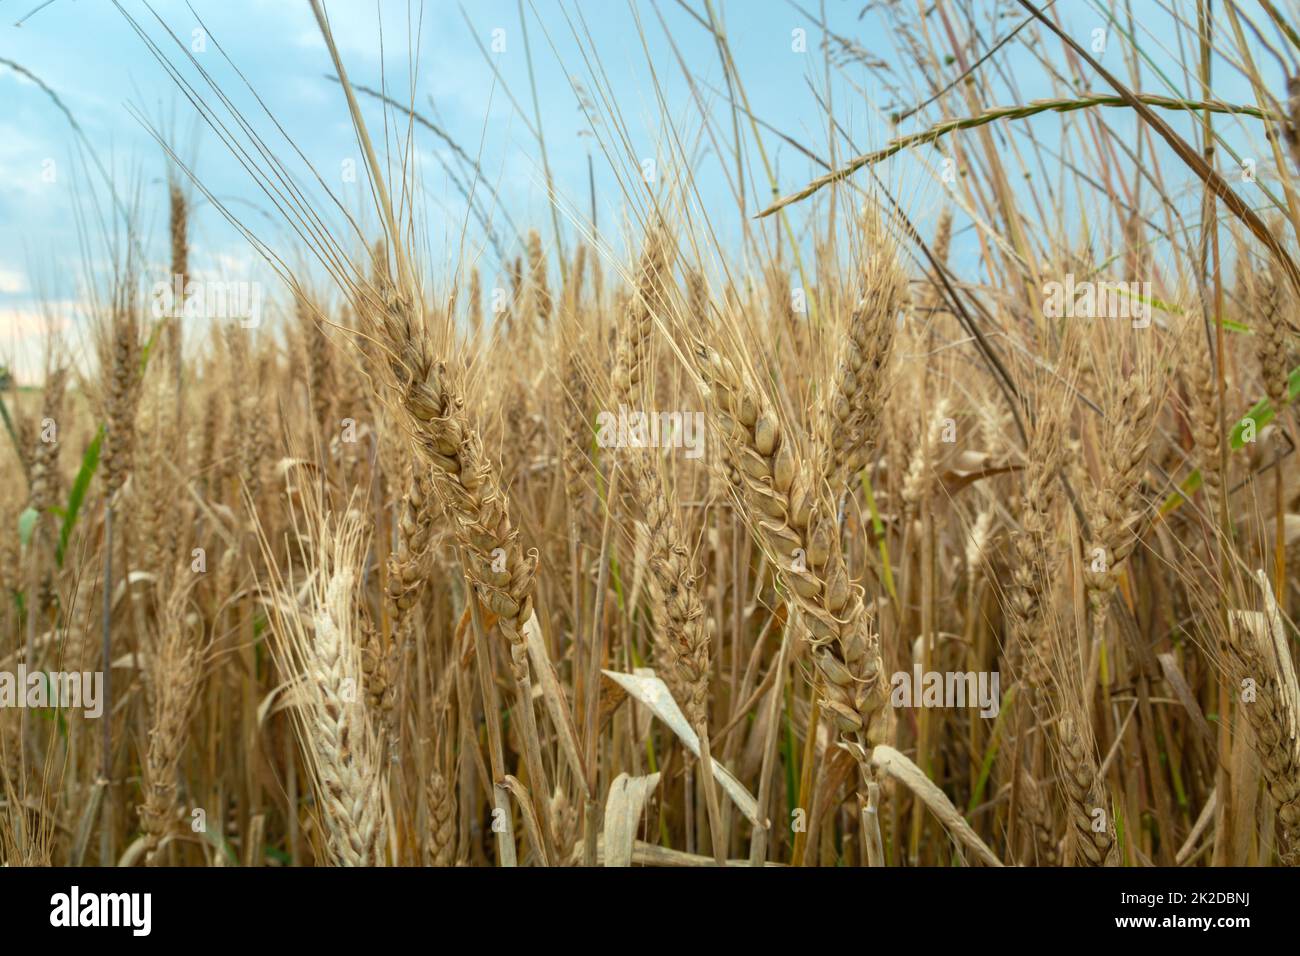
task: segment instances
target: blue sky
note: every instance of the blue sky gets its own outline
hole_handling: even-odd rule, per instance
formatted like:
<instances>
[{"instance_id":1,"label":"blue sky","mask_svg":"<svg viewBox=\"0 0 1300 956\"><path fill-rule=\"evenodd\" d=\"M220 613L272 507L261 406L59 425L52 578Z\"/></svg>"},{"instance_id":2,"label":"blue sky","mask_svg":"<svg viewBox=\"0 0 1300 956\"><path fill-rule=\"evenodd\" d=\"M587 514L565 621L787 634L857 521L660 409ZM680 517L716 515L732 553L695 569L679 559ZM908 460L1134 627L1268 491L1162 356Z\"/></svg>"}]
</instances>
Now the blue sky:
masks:
<instances>
[{"instance_id":1,"label":"blue sky","mask_svg":"<svg viewBox=\"0 0 1300 956\"><path fill-rule=\"evenodd\" d=\"M620 251L628 229L620 180L638 159L664 159L667 136L654 78L678 132L699 135L699 114L675 56L687 62L716 115L726 115L722 70L712 38L676 0L645 3L534 0L523 5L548 157L563 209L585 219L589 208L588 155L594 154L598 223L605 240ZM15 27L39 0L0 0L0 55L20 63L47 83L69 107L124 197L137 197L149 273L166 274L166 156L137 116L161 130L212 193L279 252L302 255L260 191L194 111L118 10L107 0L57 0ZM517 0L442 2L335 0L327 4L336 40L353 82L379 87L382 73L395 97L406 102L413 81L416 108L435 118L468 153L478 155L512 222L538 228L553 246L552 223L536 141L528 128L534 117ZM0 66L0 354L28 379L38 371L41 313L54 315L71 349L83 348L87 268L103 271L109 260L96 217L109 209L104 187L62 114L35 84ZM351 208L366 206L359 184L344 182L343 163L361 160L339 87L326 79L330 60L306 0L236 0L153 3L158 18L139 0L121 2L177 63L183 59L161 24L192 46L200 36L207 44L196 56L284 157L291 156L217 47L219 43L321 176ZM826 85L819 29L787 0L715 0L753 112L822 155L828 152L824 119L812 89ZM439 267L456 258L466 205L439 161L453 162L449 147L419 128L415 133L429 258ZM241 237L210 204L195 196L192 270L234 279L271 278ZM898 101L864 70L855 67L832 81L836 115L863 149L879 145L892 136L887 117ZM740 236L741 217L721 169L734 160L703 145L692 153L692 170L708 217L725 243ZM576 76L605 112L591 75L594 67L626 125L628 150L611 164L577 104L571 81ZM874 12L859 18L864 2L825 0L830 27L885 60L898 63L897 38L885 37ZM922 162L903 159L888 175L910 215L931 222L939 200ZM802 184L821 170L773 136L764 136L783 192ZM1082 37L1103 20L1090 0L1060 0L1066 19ZM473 227L468 244L490 281L499 267L481 229ZM996 15L1013 5L985 3L987 38L1000 37L1019 18ZM1174 41L1159 30L1160 4L1143 0L1135 5L1155 44ZM408 14L420 17L417 72L409 75ZM902 73L905 106L928 95L924 78ZM1012 43L1000 56L1013 75L1029 55ZM500 212L491 214L509 254L519 251ZM362 99L372 130L382 130L382 113L373 101ZM1234 79L1220 95L1249 101L1249 87ZM1112 70L1123 67L1117 44L1101 58ZM301 161L292 166L303 185L320 195ZM569 249L579 232L562 216ZM797 48L795 29L806 29L806 52ZM1020 90L1023 99L1047 94L1046 87ZM756 154L749 174L762 176ZM607 115L602 139L612 142Z\"/></svg>"}]
</instances>

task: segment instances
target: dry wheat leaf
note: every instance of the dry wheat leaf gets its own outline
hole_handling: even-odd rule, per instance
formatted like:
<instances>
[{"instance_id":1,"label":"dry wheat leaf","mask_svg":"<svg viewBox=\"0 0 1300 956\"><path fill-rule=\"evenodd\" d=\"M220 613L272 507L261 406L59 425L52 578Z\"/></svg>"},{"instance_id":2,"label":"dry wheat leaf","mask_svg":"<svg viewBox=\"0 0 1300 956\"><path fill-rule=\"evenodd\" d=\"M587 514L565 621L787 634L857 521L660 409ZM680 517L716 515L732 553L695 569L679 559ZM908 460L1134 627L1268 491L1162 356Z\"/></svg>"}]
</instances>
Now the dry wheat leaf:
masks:
<instances>
[{"instance_id":1,"label":"dry wheat leaf","mask_svg":"<svg viewBox=\"0 0 1300 956\"><path fill-rule=\"evenodd\" d=\"M657 867L710 868L717 866L714 857L689 853L640 840L636 840L633 845L631 860L633 865ZM726 861L726 867L747 868L753 866L748 859L730 859ZM598 834L596 858L598 863L604 865L604 836ZM583 846L580 841L571 854L572 861L576 863L582 859ZM762 865L767 868L787 868L788 864L775 861L765 861Z\"/></svg>"},{"instance_id":2,"label":"dry wheat leaf","mask_svg":"<svg viewBox=\"0 0 1300 956\"><path fill-rule=\"evenodd\" d=\"M1289 729L1292 741L1300 737L1300 686L1288 644L1285 628L1280 610L1267 574L1260 568L1255 575L1265 603L1268 628L1261 643L1261 651L1271 657L1278 669L1281 686L1280 691L1287 704L1285 711L1290 720Z\"/></svg>"},{"instance_id":3,"label":"dry wheat leaf","mask_svg":"<svg viewBox=\"0 0 1300 956\"><path fill-rule=\"evenodd\" d=\"M1187 711L1195 727L1209 740L1214 740L1214 734L1178 665L1173 653L1156 654L1167 682Z\"/></svg>"},{"instance_id":4,"label":"dry wheat leaf","mask_svg":"<svg viewBox=\"0 0 1300 956\"><path fill-rule=\"evenodd\" d=\"M696 757L700 755L699 740L662 680L655 676L630 675L606 670L604 674L623 688L628 694L648 708L671 729ZM717 758L711 761L715 779L750 822L757 827L765 825L759 820L756 800Z\"/></svg>"},{"instance_id":5,"label":"dry wheat leaf","mask_svg":"<svg viewBox=\"0 0 1300 956\"><path fill-rule=\"evenodd\" d=\"M1001 867L1002 863L972 829L946 795L925 773L903 754L885 745L878 745L871 751L871 763L879 771L885 773L907 786L917 797L921 799L953 836L975 852L988 866Z\"/></svg>"},{"instance_id":6,"label":"dry wheat leaf","mask_svg":"<svg viewBox=\"0 0 1300 956\"><path fill-rule=\"evenodd\" d=\"M529 657L540 681L544 701L552 722L556 729L561 748L577 780L586 782L587 775L577 742L577 734L569 708L566 696L556 674L534 613L524 626Z\"/></svg>"},{"instance_id":7,"label":"dry wheat leaf","mask_svg":"<svg viewBox=\"0 0 1300 956\"><path fill-rule=\"evenodd\" d=\"M300 676L286 681L270 691L259 704L256 712L258 728L263 727L268 717L288 708L307 705L309 691L304 686L304 679Z\"/></svg>"},{"instance_id":8,"label":"dry wheat leaf","mask_svg":"<svg viewBox=\"0 0 1300 956\"><path fill-rule=\"evenodd\" d=\"M125 653L112 660L110 666L114 669L129 669L144 670L148 669L149 655L142 651Z\"/></svg>"},{"instance_id":9,"label":"dry wheat leaf","mask_svg":"<svg viewBox=\"0 0 1300 956\"><path fill-rule=\"evenodd\" d=\"M600 730L603 733L613 716L628 698L626 690L617 682L603 674L599 686L599 696L597 717Z\"/></svg>"},{"instance_id":10,"label":"dry wheat leaf","mask_svg":"<svg viewBox=\"0 0 1300 956\"><path fill-rule=\"evenodd\" d=\"M657 772L648 776L631 777L626 773L621 773L611 785L605 806L604 841L606 867L626 867L631 865L634 845L643 809L649 796L656 787L661 775Z\"/></svg>"},{"instance_id":11,"label":"dry wheat leaf","mask_svg":"<svg viewBox=\"0 0 1300 956\"><path fill-rule=\"evenodd\" d=\"M156 577L153 573L139 570L133 570L122 580L118 582L114 590L111 605L114 611L125 595L128 585L133 586L139 583L156 581Z\"/></svg>"},{"instance_id":12,"label":"dry wheat leaf","mask_svg":"<svg viewBox=\"0 0 1300 956\"><path fill-rule=\"evenodd\" d=\"M641 705L633 707L633 727L638 740L645 740L650 735L654 714L648 707ZM633 673L636 677L647 678L653 678L657 676L653 668L634 668Z\"/></svg>"},{"instance_id":13,"label":"dry wheat leaf","mask_svg":"<svg viewBox=\"0 0 1300 956\"><path fill-rule=\"evenodd\" d=\"M551 866L541 834L541 827L528 789L515 777L507 774L504 778L502 786L513 795L518 805L530 846L542 866Z\"/></svg>"}]
</instances>

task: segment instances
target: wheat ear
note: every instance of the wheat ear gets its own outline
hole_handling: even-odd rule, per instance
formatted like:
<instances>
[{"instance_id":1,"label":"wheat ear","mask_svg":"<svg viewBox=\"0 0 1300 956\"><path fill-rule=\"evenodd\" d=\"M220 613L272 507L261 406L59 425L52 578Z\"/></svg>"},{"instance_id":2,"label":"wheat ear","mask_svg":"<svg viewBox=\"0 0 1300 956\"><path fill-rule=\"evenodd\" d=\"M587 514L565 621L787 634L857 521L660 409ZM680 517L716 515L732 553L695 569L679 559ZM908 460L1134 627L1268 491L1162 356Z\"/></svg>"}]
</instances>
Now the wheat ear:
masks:
<instances>
[{"instance_id":1,"label":"wheat ear","mask_svg":"<svg viewBox=\"0 0 1300 956\"><path fill-rule=\"evenodd\" d=\"M322 435L328 436L333 429L332 418L333 404L338 393L332 346L320 321L320 309L299 291L295 297L295 311L307 361L307 382L312 410Z\"/></svg>"},{"instance_id":2,"label":"wheat ear","mask_svg":"<svg viewBox=\"0 0 1300 956\"><path fill-rule=\"evenodd\" d=\"M301 603L289 589L279 585L272 608L274 649L283 669L296 676L301 702L295 713L298 733L317 798L331 861L341 866L370 866L383 864L386 827L378 746L365 701L359 630L361 620L356 591L367 545L358 513L352 511L337 519L315 514L308 530L316 562L305 598Z\"/></svg>"},{"instance_id":3,"label":"wheat ear","mask_svg":"<svg viewBox=\"0 0 1300 956\"><path fill-rule=\"evenodd\" d=\"M149 740L145 764L145 800L139 812L146 837L146 862L153 866L160 862L160 846L177 824L178 768L188 733L188 725L196 706L204 656L204 644L196 638L187 619L190 587L182 578L176 578L159 621L159 635L146 671L152 692Z\"/></svg>"},{"instance_id":4,"label":"wheat ear","mask_svg":"<svg viewBox=\"0 0 1300 956\"><path fill-rule=\"evenodd\" d=\"M448 867L454 863L456 848L456 810L455 793L448 785L446 778L439 771L432 771L426 787L426 799L429 818L425 849L431 866Z\"/></svg>"},{"instance_id":5,"label":"wheat ear","mask_svg":"<svg viewBox=\"0 0 1300 956\"><path fill-rule=\"evenodd\" d=\"M1118 581L1121 568L1137 544L1147 509L1140 496L1140 485L1155 426L1159 394L1149 369L1142 365L1125 380L1114 406L1106 409L1101 425L1101 450L1103 458L1103 479L1090 503L1090 523L1093 536L1085 562L1085 582L1093 615L1093 633L1098 636L1103 632L1108 600Z\"/></svg>"},{"instance_id":6,"label":"wheat ear","mask_svg":"<svg viewBox=\"0 0 1300 956\"><path fill-rule=\"evenodd\" d=\"M524 729L525 756L533 792L548 793L532 707L530 668L524 627L531 616L537 551L524 551L511 521L509 505L494 468L484 450L479 432L469 421L454 375L444 362L434 360L427 335L410 302L390 283L382 286L383 308L364 310L375 335L388 352L389 394L421 467L427 468L434 493L450 521L464 556L464 569L481 603L498 618L498 623L509 644L519 706L518 713ZM536 807L549 856L551 827L545 803Z\"/></svg>"},{"instance_id":7,"label":"wheat ear","mask_svg":"<svg viewBox=\"0 0 1300 956\"><path fill-rule=\"evenodd\" d=\"M527 239L527 251L529 267L529 277L532 299L532 313L540 327L539 331L549 324L553 308L553 302L547 274L547 263L540 235L536 230L530 230Z\"/></svg>"},{"instance_id":8,"label":"wheat ear","mask_svg":"<svg viewBox=\"0 0 1300 956\"><path fill-rule=\"evenodd\" d=\"M883 727L884 691L878 638L872 629L860 588L850 581L840 548L833 509L821 498L821 487L763 395L743 378L731 361L706 344L698 341L694 347L696 366L708 391L711 418L718 434L729 447L738 465L741 493L753 533L770 556L807 633L814 661L822 677L823 705L832 716L839 732L849 738L877 742Z\"/></svg>"},{"instance_id":9,"label":"wheat ear","mask_svg":"<svg viewBox=\"0 0 1300 956\"><path fill-rule=\"evenodd\" d=\"M1109 805L1095 755L1095 746L1081 706L1073 706L1070 713L1061 715L1053 724L1060 783L1065 794L1068 820L1074 837L1074 845L1083 863L1090 866L1114 866L1117 862L1117 849Z\"/></svg>"},{"instance_id":10,"label":"wheat ear","mask_svg":"<svg viewBox=\"0 0 1300 956\"><path fill-rule=\"evenodd\" d=\"M121 291L115 297L111 307L108 328L100 340L100 362L105 380L103 386L106 424L101 459L108 498L113 499L121 488L131 470L135 438L134 421L140 386L140 330L138 313L127 291Z\"/></svg>"},{"instance_id":11,"label":"wheat ear","mask_svg":"<svg viewBox=\"0 0 1300 956\"><path fill-rule=\"evenodd\" d=\"M1218 524L1219 502L1223 484L1221 439L1218 409L1218 382L1215 366L1215 359L1205 338L1203 321L1195 311L1188 319L1184 342L1185 360L1187 364L1190 389L1188 417L1190 429L1196 449L1204 496L1212 527Z\"/></svg>"},{"instance_id":12,"label":"wheat ear","mask_svg":"<svg viewBox=\"0 0 1300 956\"><path fill-rule=\"evenodd\" d=\"M864 228L864 241L867 246L863 293L845 324L831 388L827 392L819 418L818 449L813 457L835 496L840 494L857 470L865 464L865 455L879 427L879 419L888 391L888 374L899 312L904 308L907 297L907 279L898 263L896 246L874 219Z\"/></svg>"},{"instance_id":13,"label":"wheat ear","mask_svg":"<svg viewBox=\"0 0 1300 956\"><path fill-rule=\"evenodd\" d=\"M1241 693L1240 709L1252 730L1252 744L1259 758L1266 786L1277 812L1279 857L1286 866L1300 866L1300 689L1286 639L1282 616L1265 573L1261 570L1255 573L1267 610L1259 615L1234 614L1225 650L1229 672ZM1247 697L1247 689L1253 692L1253 697Z\"/></svg>"},{"instance_id":14,"label":"wheat ear","mask_svg":"<svg viewBox=\"0 0 1300 956\"><path fill-rule=\"evenodd\" d=\"M1284 300L1280 290L1286 287L1286 282L1275 277L1272 263L1258 280L1255 298L1258 319L1254 325L1258 338L1258 356L1265 390L1275 414L1275 460L1274 557L1275 593L1281 599L1287 590L1286 561L1286 498L1282 462L1286 447L1286 430L1284 410L1288 398L1289 382L1288 368L1289 360L1287 317L1284 313Z\"/></svg>"}]
</instances>

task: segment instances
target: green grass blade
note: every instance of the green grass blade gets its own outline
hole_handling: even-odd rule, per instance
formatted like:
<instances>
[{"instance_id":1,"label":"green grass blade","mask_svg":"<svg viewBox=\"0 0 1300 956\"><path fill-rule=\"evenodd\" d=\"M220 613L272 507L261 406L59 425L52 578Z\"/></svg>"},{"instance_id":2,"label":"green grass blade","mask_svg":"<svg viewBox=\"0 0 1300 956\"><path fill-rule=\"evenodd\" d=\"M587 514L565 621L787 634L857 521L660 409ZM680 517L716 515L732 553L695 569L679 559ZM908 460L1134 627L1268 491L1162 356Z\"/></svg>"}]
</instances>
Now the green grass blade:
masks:
<instances>
[{"instance_id":1,"label":"green grass blade","mask_svg":"<svg viewBox=\"0 0 1300 956\"><path fill-rule=\"evenodd\" d=\"M18 529L20 544L25 548L29 543L40 514L36 509L29 507L21 512L18 519Z\"/></svg>"},{"instance_id":2,"label":"green grass blade","mask_svg":"<svg viewBox=\"0 0 1300 956\"><path fill-rule=\"evenodd\" d=\"M898 605L898 598L893 577L890 557L883 525L878 511L869 479L865 469L860 474L860 480L872 523L873 531L876 536L882 564L882 579L883 583L894 602Z\"/></svg>"},{"instance_id":3,"label":"green grass blade","mask_svg":"<svg viewBox=\"0 0 1300 956\"><path fill-rule=\"evenodd\" d=\"M59 567L63 565L64 555L73 529L90 483L97 469L104 430L101 426L85 452L80 468L70 490L67 505L64 512L59 539L56 549L56 560Z\"/></svg>"},{"instance_id":4,"label":"green grass blade","mask_svg":"<svg viewBox=\"0 0 1300 956\"><path fill-rule=\"evenodd\" d=\"M1270 423L1276 416L1276 412L1267 398L1263 398L1238 420L1229 435L1230 445L1233 450L1240 450L1246 443L1244 436L1247 421L1251 419L1256 434ZM1179 486L1179 491L1172 494L1165 500L1160 509L1161 516L1167 515L1178 507L1194 493L1202 485L1202 476L1199 469L1190 473ZM1294 402L1300 395L1300 365L1289 374L1287 402Z\"/></svg>"}]
</instances>

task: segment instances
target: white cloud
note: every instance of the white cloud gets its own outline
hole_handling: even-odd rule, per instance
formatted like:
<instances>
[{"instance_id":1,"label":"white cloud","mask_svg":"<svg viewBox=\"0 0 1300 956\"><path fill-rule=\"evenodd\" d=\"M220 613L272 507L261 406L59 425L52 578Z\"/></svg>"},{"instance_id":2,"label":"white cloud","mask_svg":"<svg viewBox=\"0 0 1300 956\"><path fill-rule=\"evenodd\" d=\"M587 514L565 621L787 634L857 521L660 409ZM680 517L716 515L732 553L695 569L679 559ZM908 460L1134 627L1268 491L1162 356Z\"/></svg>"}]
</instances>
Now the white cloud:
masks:
<instances>
[{"instance_id":1,"label":"white cloud","mask_svg":"<svg viewBox=\"0 0 1300 956\"><path fill-rule=\"evenodd\" d=\"M71 327L73 315L84 308L82 303L74 300L62 300L37 304L30 303L17 306L0 306L0 343L8 344L34 339L42 339L48 334L62 333Z\"/></svg>"},{"instance_id":2,"label":"white cloud","mask_svg":"<svg viewBox=\"0 0 1300 956\"><path fill-rule=\"evenodd\" d=\"M58 351L61 360L83 367L83 357L77 341L80 336L71 333L74 327L74 317L85 310L83 304L75 300L60 300L36 304L29 302L20 306L0 306L0 364L8 364L19 383L30 384L40 382L45 366L45 356L52 337L56 336L62 344Z\"/></svg>"},{"instance_id":3,"label":"white cloud","mask_svg":"<svg viewBox=\"0 0 1300 956\"><path fill-rule=\"evenodd\" d=\"M0 293L7 294L20 294L26 292L28 288L25 275L15 270L0 267Z\"/></svg>"}]
</instances>

